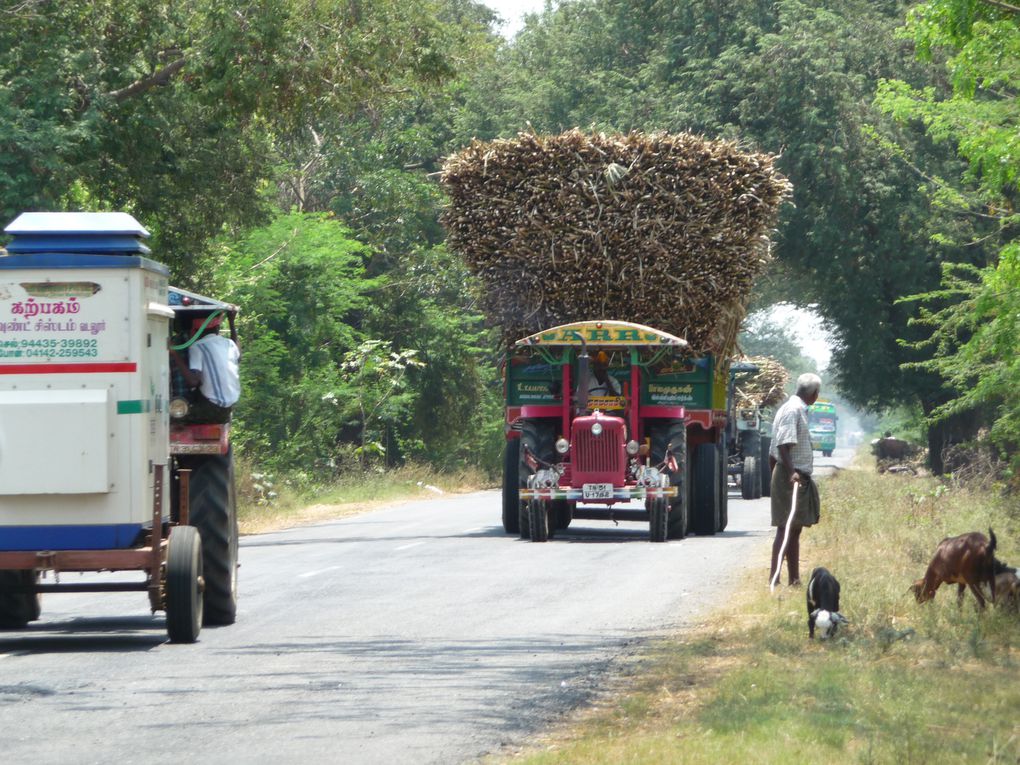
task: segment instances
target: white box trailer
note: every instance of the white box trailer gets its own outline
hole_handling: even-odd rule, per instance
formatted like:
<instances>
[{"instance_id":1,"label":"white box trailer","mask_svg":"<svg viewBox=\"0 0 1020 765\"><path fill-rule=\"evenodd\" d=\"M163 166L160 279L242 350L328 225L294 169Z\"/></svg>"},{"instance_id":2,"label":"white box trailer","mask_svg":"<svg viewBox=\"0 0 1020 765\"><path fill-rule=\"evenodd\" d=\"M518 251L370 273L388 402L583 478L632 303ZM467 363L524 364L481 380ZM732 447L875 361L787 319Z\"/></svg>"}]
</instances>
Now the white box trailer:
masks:
<instances>
[{"instance_id":1,"label":"white box trailer","mask_svg":"<svg viewBox=\"0 0 1020 765\"><path fill-rule=\"evenodd\" d=\"M168 268L148 258L147 230L126 213L24 213L4 230L14 237L0 261L0 625L15 626L38 616L39 574L46 572L141 569L149 574L145 585L106 586L100 589L148 589L153 610L166 609L171 639L193 641L201 624L201 540L194 527L172 527L165 483L169 474L169 376L168 333L175 312L168 306Z\"/></svg>"}]
</instances>

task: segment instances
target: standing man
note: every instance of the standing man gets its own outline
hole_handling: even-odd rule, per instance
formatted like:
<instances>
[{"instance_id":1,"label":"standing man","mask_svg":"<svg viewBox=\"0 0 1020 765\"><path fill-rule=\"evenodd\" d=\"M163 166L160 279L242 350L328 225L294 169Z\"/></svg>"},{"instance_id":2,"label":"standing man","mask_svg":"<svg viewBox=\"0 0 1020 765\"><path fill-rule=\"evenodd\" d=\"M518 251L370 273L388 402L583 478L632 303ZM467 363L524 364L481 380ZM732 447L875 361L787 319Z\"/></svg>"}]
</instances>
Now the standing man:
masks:
<instances>
[{"instance_id":1,"label":"standing man","mask_svg":"<svg viewBox=\"0 0 1020 765\"><path fill-rule=\"evenodd\" d=\"M808 409L818 398L822 380L815 374L805 373L798 377L796 391L778 410L774 419L769 459L772 472L771 517L773 526L778 527L773 547L770 575L770 584L782 563L778 559L788 520L790 520L789 536L785 553L788 566L789 584L799 586L799 539L803 527L816 524L820 516L820 501L817 486L812 478L813 458L808 421ZM799 485L796 512L790 517L794 484Z\"/></svg>"}]
</instances>

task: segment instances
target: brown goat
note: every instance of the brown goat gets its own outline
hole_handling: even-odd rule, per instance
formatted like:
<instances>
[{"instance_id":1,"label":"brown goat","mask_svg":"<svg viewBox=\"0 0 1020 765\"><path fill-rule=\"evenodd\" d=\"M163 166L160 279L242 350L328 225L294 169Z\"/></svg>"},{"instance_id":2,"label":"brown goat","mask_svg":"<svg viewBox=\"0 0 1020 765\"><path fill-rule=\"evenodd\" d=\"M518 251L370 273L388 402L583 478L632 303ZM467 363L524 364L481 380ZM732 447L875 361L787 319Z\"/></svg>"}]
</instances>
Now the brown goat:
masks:
<instances>
[{"instance_id":1,"label":"brown goat","mask_svg":"<svg viewBox=\"0 0 1020 765\"><path fill-rule=\"evenodd\" d=\"M923 578L914 583L911 588L918 602L922 603L932 599L937 589L944 583L958 585L958 605L962 605L965 589L969 587L977 600L980 608L985 609L986 601L980 590L980 584L987 583L991 593L991 599L995 601L995 587L996 561L995 557L996 539L993 531L989 528L989 538L977 531L954 537L945 538L940 542Z\"/></svg>"}]
</instances>

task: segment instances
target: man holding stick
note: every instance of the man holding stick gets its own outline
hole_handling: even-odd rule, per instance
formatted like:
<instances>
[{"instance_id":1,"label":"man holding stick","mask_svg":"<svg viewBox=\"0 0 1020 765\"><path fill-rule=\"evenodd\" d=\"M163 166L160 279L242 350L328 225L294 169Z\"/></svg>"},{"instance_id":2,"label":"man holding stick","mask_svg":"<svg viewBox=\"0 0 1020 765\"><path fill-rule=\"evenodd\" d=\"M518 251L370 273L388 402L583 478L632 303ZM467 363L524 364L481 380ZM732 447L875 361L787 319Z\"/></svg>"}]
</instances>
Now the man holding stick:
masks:
<instances>
[{"instance_id":1,"label":"man holding stick","mask_svg":"<svg viewBox=\"0 0 1020 765\"><path fill-rule=\"evenodd\" d=\"M771 515L773 526L778 527L773 546L770 576L770 585L778 580L784 543L790 584L799 585L799 542L802 529L817 523L820 516L820 501L817 486L812 479L813 458L808 421L808 409L818 398L822 380L815 374L805 373L798 377L796 391L778 410L774 419L769 459L772 470Z\"/></svg>"}]
</instances>

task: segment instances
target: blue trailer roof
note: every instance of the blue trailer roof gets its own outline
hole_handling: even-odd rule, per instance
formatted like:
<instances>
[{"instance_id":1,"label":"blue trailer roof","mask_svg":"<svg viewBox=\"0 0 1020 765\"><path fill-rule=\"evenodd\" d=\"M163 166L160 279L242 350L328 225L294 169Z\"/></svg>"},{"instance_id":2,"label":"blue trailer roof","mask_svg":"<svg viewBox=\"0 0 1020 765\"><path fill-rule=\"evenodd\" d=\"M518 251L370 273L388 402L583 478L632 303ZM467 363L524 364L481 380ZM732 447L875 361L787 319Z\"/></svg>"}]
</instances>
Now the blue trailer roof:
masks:
<instances>
[{"instance_id":1,"label":"blue trailer roof","mask_svg":"<svg viewBox=\"0 0 1020 765\"><path fill-rule=\"evenodd\" d=\"M140 239L149 237L149 232L129 214L121 212L102 212L98 213L78 212L33 212L20 214L4 231L15 238L5 249L13 254L54 253L113 254L117 255L150 254L150 249L142 243Z\"/></svg>"}]
</instances>

